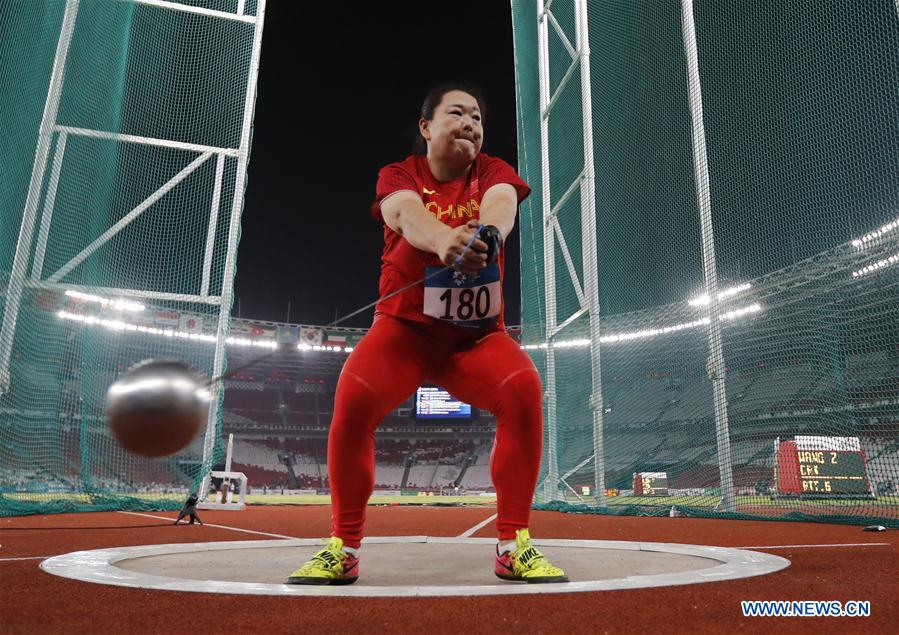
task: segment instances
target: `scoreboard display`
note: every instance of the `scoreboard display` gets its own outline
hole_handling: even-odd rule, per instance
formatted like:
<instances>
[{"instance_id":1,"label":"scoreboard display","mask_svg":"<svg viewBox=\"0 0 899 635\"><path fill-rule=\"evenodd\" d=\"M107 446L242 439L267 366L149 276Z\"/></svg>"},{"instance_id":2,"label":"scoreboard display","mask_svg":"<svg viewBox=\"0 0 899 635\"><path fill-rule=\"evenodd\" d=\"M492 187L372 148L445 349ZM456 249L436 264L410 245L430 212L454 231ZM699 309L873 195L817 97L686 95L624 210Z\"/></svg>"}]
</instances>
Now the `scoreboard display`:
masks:
<instances>
[{"instance_id":1,"label":"scoreboard display","mask_svg":"<svg viewBox=\"0 0 899 635\"><path fill-rule=\"evenodd\" d=\"M423 386L416 389L414 417L419 420L468 419L472 419L472 409L470 404L458 400L453 397L445 390L436 386Z\"/></svg>"},{"instance_id":2,"label":"scoreboard display","mask_svg":"<svg viewBox=\"0 0 899 635\"><path fill-rule=\"evenodd\" d=\"M866 469L866 458L858 437L797 436L791 440L777 439L776 444L776 466L777 490L778 494L821 496L872 496Z\"/></svg>"},{"instance_id":3,"label":"scoreboard display","mask_svg":"<svg viewBox=\"0 0 899 635\"><path fill-rule=\"evenodd\" d=\"M633 483L634 495L639 496L669 496L667 472L639 472L633 474Z\"/></svg>"}]
</instances>

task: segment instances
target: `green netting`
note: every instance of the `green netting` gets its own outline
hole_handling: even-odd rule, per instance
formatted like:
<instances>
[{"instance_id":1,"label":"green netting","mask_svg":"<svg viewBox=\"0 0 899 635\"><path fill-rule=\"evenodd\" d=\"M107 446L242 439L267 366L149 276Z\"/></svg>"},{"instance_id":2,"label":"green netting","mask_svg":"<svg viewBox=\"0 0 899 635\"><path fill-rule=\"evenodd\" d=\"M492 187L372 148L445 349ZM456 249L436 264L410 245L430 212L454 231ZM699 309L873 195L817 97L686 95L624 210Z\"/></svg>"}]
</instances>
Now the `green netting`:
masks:
<instances>
[{"instance_id":1,"label":"green netting","mask_svg":"<svg viewBox=\"0 0 899 635\"><path fill-rule=\"evenodd\" d=\"M635 3L628 0L589 0L585 11L590 57L580 58L574 2L553 2L546 16L546 137L541 131L540 23L536 3L513 1L521 173L535 190L521 210L523 339L541 371L547 391L545 450L538 501L549 508L601 513L687 514L899 524L899 184L895 162L899 152L899 20L895 2L697 2ZM594 222L596 257L583 257ZM586 132L592 134L592 174L584 153ZM696 46L696 72L691 82L690 45ZM581 58L589 65L589 82L581 84ZM589 96L588 128L582 114Z\"/></svg>"},{"instance_id":2,"label":"green netting","mask_svg":"<svg viewBox=\"0 0 899 635\"><path fill-rule=\"evenodd\" d=\"M162 460L141 459L122 450L108 433L104 413L105 392L118 373L143 358L168 357L183 359L210 374L224 363L223 346L232 294L233 254L237 242L253 100L246 97L255 82L254 52L262 26L255 1L211 0L159 4L92 0L22 0L0 3L0 173L0 317L0 515L79 510L171 507L179 505L221 455L220 418L214 408L214 431L179 454Z\"/></svg>"}]
</instances>

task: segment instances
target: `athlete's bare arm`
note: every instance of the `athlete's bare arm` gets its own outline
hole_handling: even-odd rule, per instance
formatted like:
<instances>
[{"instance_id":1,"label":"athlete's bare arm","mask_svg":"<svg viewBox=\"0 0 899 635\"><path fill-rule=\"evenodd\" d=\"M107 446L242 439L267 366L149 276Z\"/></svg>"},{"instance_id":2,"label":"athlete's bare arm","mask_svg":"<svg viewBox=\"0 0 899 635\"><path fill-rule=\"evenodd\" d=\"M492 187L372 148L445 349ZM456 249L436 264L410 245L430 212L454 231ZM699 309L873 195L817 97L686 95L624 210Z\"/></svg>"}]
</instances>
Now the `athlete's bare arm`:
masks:
<instances>
[{"instance_id":1,"label":"athlete's bare arm","mask_svg":"<svg viewBox=\"0 0 899 635\"><path fill-rule=\"evenodd\" d=\"M473 273L485 267L487 245L476 238L469 249L465 250L472 236L477 233L478 221L473 221L453 229L441 222L425 208L418 194L410 191L400 191L386 198L381 204L382 217L387 225L418 249L436 254L445 265L454 265L457 257L462 255L462 261L459 267L463 272Z\"/></svg>"}]
</instances>

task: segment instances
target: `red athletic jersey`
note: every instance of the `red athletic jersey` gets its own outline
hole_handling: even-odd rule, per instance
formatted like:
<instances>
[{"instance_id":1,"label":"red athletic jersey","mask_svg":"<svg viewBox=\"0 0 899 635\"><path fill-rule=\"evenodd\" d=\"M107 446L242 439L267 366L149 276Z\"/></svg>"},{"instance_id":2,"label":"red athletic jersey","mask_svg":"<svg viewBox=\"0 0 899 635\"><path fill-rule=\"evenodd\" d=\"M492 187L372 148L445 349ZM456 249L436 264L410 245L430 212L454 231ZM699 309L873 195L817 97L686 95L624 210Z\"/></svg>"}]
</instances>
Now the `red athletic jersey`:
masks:
<instances>
[{"instance_id":1,"label":"red athletic jersey","mask_svg":"<svg viewBox=\"0 0 899 635\"><path fill-rule=\"evenodd\" d=\"M414 155L401 162L390 164L380 170L376 188L376 198L370 210L376 220L383 223L380 206L381 202L391 194L401 191L411 191L419 194L425 207L439 220L454 228L480 218L480 204L484 193L495 184L509 183L516 189L519 204L529 195L531 190L510 165L501 159L479 153L468 176L447 182L440 182L432 175L425 156ZM385 296L425 276L425 267L443 265L435 254L417 249L384 223L384 246L380 284L380 296ZM418 284L376 305L376 313L429 324L442 324L441 320L424 314L424 284ZM496 325L488 330L504 329L503 310L501 310ZM498 259L501 283L505 255L501 249Z\"/></svg>"}]
</instances>

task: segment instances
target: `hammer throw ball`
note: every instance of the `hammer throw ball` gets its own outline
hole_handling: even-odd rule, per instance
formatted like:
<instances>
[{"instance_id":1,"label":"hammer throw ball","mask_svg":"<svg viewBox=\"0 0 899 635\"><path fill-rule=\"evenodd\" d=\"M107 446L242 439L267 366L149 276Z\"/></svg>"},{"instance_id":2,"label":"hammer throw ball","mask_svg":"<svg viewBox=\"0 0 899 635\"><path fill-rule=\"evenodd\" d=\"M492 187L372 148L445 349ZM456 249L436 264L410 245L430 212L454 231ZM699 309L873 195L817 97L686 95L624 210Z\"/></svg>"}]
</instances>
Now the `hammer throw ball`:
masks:
<instances>
[{"instance_id":1,"label":"hammer throw ball","mask_svg":"<svg viewBox=\"0 0 899 635\"><path fill-rule=\"evenodd\" d=\"M171 455L187 447L204 427L208 417L211 395L206 377L188 365L176 360L145 360L128 369L110 387L107 394L107 414L111 431L123 448L134 454L147 457L159 457Z\"/></svg>"}]
</instances>

